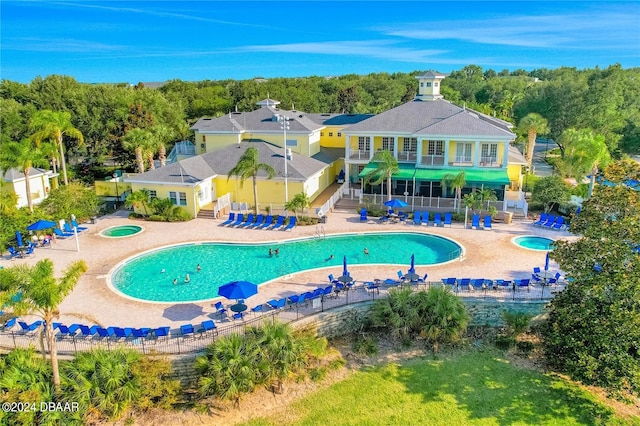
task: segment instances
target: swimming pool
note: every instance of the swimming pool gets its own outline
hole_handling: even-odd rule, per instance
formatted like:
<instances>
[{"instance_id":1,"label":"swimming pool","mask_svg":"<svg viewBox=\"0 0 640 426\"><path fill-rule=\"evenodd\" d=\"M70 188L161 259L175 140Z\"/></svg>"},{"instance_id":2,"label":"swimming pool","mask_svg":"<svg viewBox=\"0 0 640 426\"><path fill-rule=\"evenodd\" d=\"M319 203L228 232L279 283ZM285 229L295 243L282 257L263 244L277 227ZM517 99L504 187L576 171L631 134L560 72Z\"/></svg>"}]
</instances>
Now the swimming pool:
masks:
<instances>
[{"instance_id":1,"label":"swimming pool","mask_svg":"<svg viewBox=\"0 0 640 426\"><path fill-rule=\"evenodd\" d=\"M527 236L523 236L517 237L512 240L513 243L523 248L531 250L544 251L548 251L552 249L551 245L555 242L553 239L542 237L529 235Z\"/></svg>"},{"instance_id":2,"label":"swimming pool","mask_svg":"<svg viewBox=\"0 0 640 426\"><path fill-rule=\"evenodd\" d=\"M105 237L114 238L119 238L131 236L136 234L142 231L144 227L137 225L122 225L118 226L114 226L105 229L99 234Z\"/></svg>"},{"instance_id":3,"label":"swimming pool","mask_svg":"<svg viewBox=\"0 0 640 426\"><path fill-rule=\"evenodd\" d=\"M446 262L456 258L462 253L462 247L452 240L432 235L417 233L368 233L364 234L343 234L318 238L309 238L258 244L236 243L191 243L160 248L123 261L112 270L106 280L113 289L126 296L144 301L159 302L190 302L216 298L219 286L231 281L244 280L260 284L290 274L312 269L325 268L336 276L341 275L343 259L346 255L348 265L377 264L409 264L411 255L415 254L415 265L428 265ZM279 248L279 255L269 256L269 249L275 250ZM395 275L395 271L390 267L389 276ZM374 277L354 277L358 279L369 279ZM369 254L364 254L364 248L368 249ZM185 282L188 273L190 280ZM197 270L199 264L202 270Z\"/></svg>"}]
</instances>

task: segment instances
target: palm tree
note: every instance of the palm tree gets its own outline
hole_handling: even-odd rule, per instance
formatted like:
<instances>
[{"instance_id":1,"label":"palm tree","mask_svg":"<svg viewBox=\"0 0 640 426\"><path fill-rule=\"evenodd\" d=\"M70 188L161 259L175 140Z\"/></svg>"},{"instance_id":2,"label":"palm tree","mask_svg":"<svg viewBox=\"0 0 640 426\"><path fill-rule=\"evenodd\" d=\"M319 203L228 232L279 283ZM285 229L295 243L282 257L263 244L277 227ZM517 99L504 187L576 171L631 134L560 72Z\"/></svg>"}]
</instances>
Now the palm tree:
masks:
<instances>
[{"instance_id":1,"label":"palm tree","mask_svg":"<svg viewBox=\"0 0 640 426\"><path fill-rule=\"evenodd\" d=\"M144 154L152 138L151 132L140 128L135 128L128 131L123 138L123 144L126 149L133 150L135 154L138 173L144 173L145 169L144 162Z\"/></svg>"},{"instance_id":2,"label":"palm tree","mask_svg":"<svg viewBox=\"0 0 640 426\"><path fill-rule=\"evenodd\" d=\"M12 142L7 143L0 146L0 169L5 170L15 168L24 174L26 191L27 203L29 210L33 213L33 204L31 191L30 174L30 169L35 166L43 166L48 164L48 160L44 156L41 150L33 146L31 140L25 138L20 143Z\"/></svg>"},{"instance_id":3,"label":"palm tree","mask_svg":"<svg viewBox=\"0 0 640 426\"><path fill-rule=\"evenodd\" d=\"M446 187L450 187L456 190L454 201L455 207L457 212L459 213L462 196L462 189L466 184L466 176L464 171L455 175L453 174L445 174L441 181L441 185L446 188Z\"/></svg>"},{"instance_id":4,"label":"palm tree","mask_svg":"<svg viewBox=\"0 0 640 426\"><path fill-rule=\"evenodd\" d=\"M37 262L34 266L20 265L0 270L0 293L17 295L21 294L20 298L11 298L6 302L13 307L14 315L34 314L41 317L45 324L45 332L52 368L54 387L56 392L60 392L60 379L57 355L56 340L53 328L53 322L59 315L58 308L67 295L71 292L81 276L88 268L84 261L73 262L58 280L54 276L54 264L49 258Z\"/></svg>"},{"instance_id":5,"label":"palm tree","mask_svg":"<svg viewBox=\"0 0 640 426\"><path fill-rule=\"evenodd\" d=\"M151 200L150 193L149 189L140 189L140 190L130 193L127 197L124 204L128 207L132 207L137 208L142 207L144 210L146 216L148 216L148 212L147 207Z\"/></svg>"},{"instance_id":6,"label":"palm tree","mask_svg":"<svg viewBox=\"0 0 640 426\"><path fill-rule=\"evenodd\" d=\"M174 136L173 130L166 126L158 124L154 126L151 130L157 140L158 156L160 162L160 166L163 167L166 165L166 145Z\"/></svg>"},{"instance_id":7,"label":"palm tree","mask_svg":"<svg viewBox=\"0 0 640 426\"><path fill-rule=\"evenodd\" d=\"M57 141L60 153L60 157L63 174L64 184L68 185L65 155L64 156L63 137L66 136L76 139L80 145L85 141L81 132L71 124L71 114L68 112L56 112L49 110L42 110L34 114L29 125L35 132L32 136L38 145L42 140L51 139Z\"/></svg>"},{"instance_id":8,"label":"palm tree","mask_svg":"<svg viewBox=\"0 0 640 426\"><path fill-rule=\"evenodd\" d=\"M257 179L258 173L262 170L266 172L268 176L267 179L272 179L275 174L275 169L268 164L259 162L259 151L254 147L249 147L241 157L238 162L228 173L227 182L233 176L240 179L241 188L247 178L251 177L253 182L254 201L255 205L254 212L258 214L258 202Z\"/></svg>"},{"instance_id":9,"label":"palm tree","mask_svg":"<svg viewBox=\"0 0 640 426\"><path fill-rule=\"evenodd\" d=\"M609 150L605 142L605 137L599 134L595 134L592 129L585 129L577 130L572 128L564 131L561 137L562 142L565 147L565 153L561 163L566 172L580 181L588 172L590 175L590 182L588 194L588 198L591 198L596 177L599 171L600 166L605 166L610 162L611 158Z\"/></svg>"},{"instance_id":10,"label":"palm tree","mask_svg":"<svg viewBox=\"0 0 640 426\"><path fill-rule=\"evenodd\" d=\"M298 217L297 210L303 211L310 206L310 200L306 194L303 191L302 193L296 194L293 199L286 203L285 204L285 209L293 211L297 219Z\"/></svg>"},{"instance_id":11,"label":"palm tree","mask_svg":"<svg viewBox=\"0 0 640 426\"><path fill-rule=\"evenodd\" d=\"M297 339L290 324L278 322L274 319L271 319L258 328L253 328L248 330L248 335L254 338L260 349L263 358L263 362L270 367L269 376L275 380L278 393L282 393L284 380L289 377L297 370L306 364L306 360L305 347L302 340Z\"/></svg>"},{"instance_id":12,"label":"palm tree","mask_svg":"<svg viewBox=\"0 0 640 426\"><path fill-rule=\"evenodd\" d=\"M377 163L375 169L367 173L364 177L365 184L378 185L386 180L388 201L392 200L392 183L391 179L394 173L399 171L398 161L389 150L378 151L373 157L372 162Z\"/></svg>"},{"instance_id":13,"label":"palm tree","mask_svg":"<svg viewBox=\"0 0 640 426\"><path fill-rule=\"evenodd\" d=\"M526 155L528 163L528 167L531 168L537 134L543 135L549 133L548 121L538 113L530 113L522 118L518 127L521 132L527 134L528 140Z\"/></svg>"}]
</instances>

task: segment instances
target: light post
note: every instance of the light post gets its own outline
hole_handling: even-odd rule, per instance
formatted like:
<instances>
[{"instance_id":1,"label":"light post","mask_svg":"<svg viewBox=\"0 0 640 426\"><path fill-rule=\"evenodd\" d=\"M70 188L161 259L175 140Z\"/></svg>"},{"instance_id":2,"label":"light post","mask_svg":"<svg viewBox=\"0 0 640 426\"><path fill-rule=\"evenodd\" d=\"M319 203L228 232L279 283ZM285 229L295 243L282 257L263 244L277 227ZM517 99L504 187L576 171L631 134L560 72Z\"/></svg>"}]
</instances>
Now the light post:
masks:
<instances>
[{"instance_id":1,"label":"light post","mask_svg":"<svg viewBox=\"0 0 640 426\"><path fill-rule=\"evenodd\" d=\"M113 175L112 175L115 180L116 195L115 208L117 211L118 209L119 192L118 187L118 176L117 172L114 171Z\"/></svg>"},{"instance_id":2,"label":"light post","mask_svg":"<svg viewBox=\"0 0 640 426\"><path fill-rule=\"evenodd\" d=\"M288 182L287 159L287 140L286 135L289 128L289 124L288 119L283 115L278 116L278 121L280 121L281 126L280 126L283 131L283 136L284 158L284 170L285 192L285 203L288 203Z\"/></svg>"}]
</instances>

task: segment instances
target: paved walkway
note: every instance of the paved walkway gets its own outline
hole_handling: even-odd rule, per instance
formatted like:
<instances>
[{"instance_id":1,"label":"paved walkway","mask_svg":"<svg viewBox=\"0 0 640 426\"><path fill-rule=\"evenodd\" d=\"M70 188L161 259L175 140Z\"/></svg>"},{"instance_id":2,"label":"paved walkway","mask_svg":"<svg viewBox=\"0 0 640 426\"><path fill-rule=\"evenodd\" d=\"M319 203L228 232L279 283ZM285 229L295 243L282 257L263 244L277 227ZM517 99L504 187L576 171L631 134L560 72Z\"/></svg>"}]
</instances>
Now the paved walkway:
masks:
<instances>
[{"instance_id":1,"label":"paved walkway","mask_svg":"<svg viewBox=\"0 0 640 426\"><path fill-rule=\"evenodd\" d=\"M0 264L5 267L22 263L32 264L43 258L53 259L58 275L72 262L83 258L90 267L74 290L61 305L61 322L68 324L77 322L107 326L138 327L179 326L186 321L174 321L165 316L165 310L175 304L139 302L122 297L108 288L106 278L109 271L122 260L141 252L166 245L195 241L281 241L285 239L315 235L317 226L297 227L292 232L231 229L219 226L222 220L198 219L183 223L168 223L135 221L127 218L128 212L122 212L101 218L79 237L81 251L77 252L75 239L58 240L50 249L37 249L35 257L11 261L6 258L0 260ZM454 239L465 248L465 259L444 264L417 268L420 273L428 272L430 281L438 281L443 277L501 278L506 279L529 278L533 267L544 264L544 253L518 248L511 242L512 238L522 235L538 235L553 238L574 238L568 233L534 228L529 220L510 224L494 224L494 230L484 231L464 229L463 224L455 224L450 228L438 228L399 223L395 224L361 223L355 212L335 211L330 214L327 224L322 225L326 234L390 230L397 230L430 233ZM327 273L340 273L333 268L300 273L260 286L259 293L248 301L250 306L305 291L327 284ZM407 264L386 266L349 265L351 273L359 282L396 276L397 269L407 269ZM107 227L136 223L146 228L142 233L128 238L112 239L101 237L98 233ZM210 318L215 311L212 300L184 306L194 312L189 322L196 323Z\"/></svg>"}]
</instances>

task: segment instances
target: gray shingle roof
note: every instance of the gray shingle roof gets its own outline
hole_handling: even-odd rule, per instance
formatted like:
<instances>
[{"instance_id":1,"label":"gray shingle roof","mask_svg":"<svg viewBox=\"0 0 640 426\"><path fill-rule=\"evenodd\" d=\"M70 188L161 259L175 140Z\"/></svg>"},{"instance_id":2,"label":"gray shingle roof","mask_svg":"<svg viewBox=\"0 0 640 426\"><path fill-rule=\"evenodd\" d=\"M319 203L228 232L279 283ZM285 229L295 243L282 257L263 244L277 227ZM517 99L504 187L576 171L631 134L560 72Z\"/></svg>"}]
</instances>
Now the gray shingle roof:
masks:
<instances>
[{"instance_id":1,"label":"gray shingle roof","mask_svg":"<svg viewBox=\"0 0 640 426\"><path fill-rule=\"evenodd\" d=\"M325 114L326 113L319 114L313 113L315 114L307 114L308 118L317 123L326 126L331 126L348 125L355 124L361 121L374 116L373 114Z\"/></svg>"},{"instance_id":2,"label":"gray shingle roof","mask_svg":"<svg viewBox=\"0 0 640 426\"><path fill-rule=\"evenodd\" d=\"M15 168L11 168L4 172L3 176L4 182L12 182L18 180L26 178L22 172ZM31 167L29 171L30 178L31 177L37 176L45 174L50 171L39 168L35 168Z\"/></svg>"},{"instance_id":3,"label":"gray shingle roof","mask_svg":"<svg viewBox=\"0 0 640 426\"><path fill-rule=\"evenodd\" d=\"M230 145L208 153L193 157L153 170L127 178L127 182L196 183L218 175L227 176L229 172L237 163L248 147L254 147L258 150L260 162L268 164L276 170L275 178L284 177L284 148L262 141L244 141L238 144ZM292 158L287 165L288 179L299 179L303 180L318 172L331 163L332 159L337 152L329 151L322 156L310 158L296 153L292 153ZM267 172L261 170L257 177L266 178ZM340 153L344 153L344 149L339 149Z\"/></svg>"},{"instance_id":4,"label":"gray shingle roof","mask_svg":"<svg viewBox=\"0 0 640 426\"><path fill-rule=\"evenodd\" d=\"M290 111L282 110L269 106L264 106L254 111L248 112L235 112L216 118L201 118L190 128L201 133L232 132L264 132L283 133L278 121L273 119L274 115L285 115L289 120L289 132L296 133L303 133L307 134L313 131L321 129L323 125L317 123L310 119L306 113L298 111Z\"/></svg>"},{"instance_id":5,"label":"gray shingle roof","mask_svg":"<svg viewBox=\"0 0 640 426\"><path fill-rule=\"evenodd\" d=\"M367 133L390 134L452 136L485 136L511 138L516 136L508 130L509 124L501 120L495 119L468 109L461 108L445 100L439 99L432 101L426 101L414 100L345 128L345 133Z\"/></svg>"}]
</instances>

